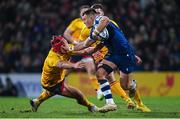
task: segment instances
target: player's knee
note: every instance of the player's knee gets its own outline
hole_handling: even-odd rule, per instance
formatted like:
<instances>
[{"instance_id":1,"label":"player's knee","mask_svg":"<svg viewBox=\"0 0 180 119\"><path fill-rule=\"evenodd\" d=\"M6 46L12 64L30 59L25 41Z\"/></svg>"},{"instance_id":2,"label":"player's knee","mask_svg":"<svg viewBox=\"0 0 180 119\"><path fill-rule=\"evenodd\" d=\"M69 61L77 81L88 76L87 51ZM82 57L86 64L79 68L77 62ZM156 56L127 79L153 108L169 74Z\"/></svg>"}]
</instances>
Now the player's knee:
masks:
<instances>
[{"instance_id":1,"label":"player's knee","mask_svg":"<svg viewBox=\"0 0 180 119\"><path fill-rule=\"evenodd\" d=\"M114 76L110 75L106 76L106 77L110 83L115 81L115 80Z\"/></svg>"},{"instance_id":2,"label":"player's knee","mask_svg":"<svg viewBox=\"0 0 180 119\"><path fill-rule=\"evenodd\" d=\"M104 79L105 77L105 71L101 68L99 69L98 69L96 73L97 79Z\"/></svg>"},{"instance_id":3,"label":"player's knee","mask_svg":"<svg viewBox=\"0 0 180 119\"><path fill-rule=\"evenodd\" d=\"M130 88L125 84L121 83L121 87L125 90L128 90Z\"/></svg>"}]
</instances>

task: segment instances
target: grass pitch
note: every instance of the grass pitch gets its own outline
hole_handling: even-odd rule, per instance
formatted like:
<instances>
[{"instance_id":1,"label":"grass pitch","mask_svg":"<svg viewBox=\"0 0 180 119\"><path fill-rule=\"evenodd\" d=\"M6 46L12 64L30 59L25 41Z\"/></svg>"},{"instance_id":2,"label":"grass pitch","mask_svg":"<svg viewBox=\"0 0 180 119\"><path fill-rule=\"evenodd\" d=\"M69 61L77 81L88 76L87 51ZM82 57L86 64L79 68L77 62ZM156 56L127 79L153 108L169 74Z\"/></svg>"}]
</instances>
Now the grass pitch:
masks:
<instances>
[{"instance_id":1,"label":"grass pitch","mask_svg":"<svg viewBox=\"0 0 180 119\"><path fill-rule=\"evenodd\" d=\"M75 102L77 101L67 98L53 98L48 100L41 105L37 113L31 112L29 112L23 113L19 110L30 109L29 103L29 99L27 98L12 98L0 97L0 118L52 118L141 118L165 118L180 118L180 97L149 97L143 98L144 103L150 108L151 108L152 112L146 113L136 110L128 110L125 105L123 101L119 98L118 97L114 97L115 101L118 106L118 110L116 111L105 113L94 113L88 112L87 108L79 105ZM94 97L87 98L98 106L103 106L104 102L105 101L99 101Z\"/></svg>"}]
</instances>

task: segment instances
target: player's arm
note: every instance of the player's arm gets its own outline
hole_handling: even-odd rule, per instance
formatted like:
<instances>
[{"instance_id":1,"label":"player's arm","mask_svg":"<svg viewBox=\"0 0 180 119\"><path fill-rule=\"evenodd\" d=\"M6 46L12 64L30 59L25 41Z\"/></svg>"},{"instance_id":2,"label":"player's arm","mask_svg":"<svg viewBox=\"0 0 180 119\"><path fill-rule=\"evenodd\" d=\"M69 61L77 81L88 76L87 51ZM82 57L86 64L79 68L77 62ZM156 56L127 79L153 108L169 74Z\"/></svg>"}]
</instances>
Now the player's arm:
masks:
<instances>
[{"instance_id":1,"label":"player's arm","mask_svg":"<svg viewBox=\"0 0 180 119\"><path fill-rule=\"evenodd\" d=\"M90 35L90 37L89 37L83 42L82 42L75 46L74 50L80 50L88 47L94 43L97 42L95 41L99 39L99 37L98 36L109 23L110 22L109 18L105 16L101 16L99 23L99 25L94 29Z\"/></svg>"},{"instance_id":2,"label":"player's arm","mask_svg":"<svg viewBox=\"0 0 180 119\"><path fill-rule=\"evenodd\" d=\"M110 22L109 18L105 16L101 16L99 23L99 25L94 29L90 35L91 36L86 39L86 40L75 47L75 50L78 50L83 49L88 47L94 43L99 39L99 36L98 36L109 23Z\"/></svg>"},{"instance_id":3,"label":"player's arm","mask_svg":"<svg viewBox=\"0 0 180 119\"><path fill-rule=\"evenodd\" d=\"M76 40L72 35L77 29L77 21L79 20L76 19L72 21L66 29L63 35L65 38L65 40L66 38L68 42L72 44L77 44Z\"/></svg>"},{"instance_id":4,"label":"player's arm","mask_svg":"<svg viewBox=\"0 0 180 119\"><path fill-rule=\"evenodd\" d=\"M89 37L84 41L79 43L78 45L74 46L74 51L76 51L84 49L92 45L92 44L96 42L96 40L94 40Z\"/></svg>"},{"instance_id":5,"label":"player's arm","mask_svg":"<svg viewBox=\"0 0 180 119\"><path fill-rule=\"evenodd\" d=\"M92 35L93 40L94 39L98 39L98 35L103 31L105 27L109 24L110 20L107 16L100 16L99 23L97 27L93 30Z\"/></svg>"},{"instance_id":6,"label":"player's arm","mask_svg":"<svg viewBox=\"0 0 180 119\"><path fill-rule=\"evenodd\" d=\"M95 32L99 31L97 32L101 33L105 27L109 24L110 20L107 16L101 16L100 21L99 19L99 24L94 31Z\"/></svg>"},{"instance_id":7,"label":"player's arm","mask_svg":"<svg viewBox=\"0 0 180 119\"><path fill-rule=\"evenodd\" d=\"M77 40L73 37L72 36L72 35L74 31L68 28L67 28L64 33L63 35L68 42L72 44L76 44L78 43L74 40Z\"/></svg>"},{"instance_id":8,"label":"player's arm","mask_svg":"<svg viewBox=\"0 0 180 119\"><path fill-rule=\"evenodd\" d=\"M72 56L73 55L81 55L79 56L84 55L85 55L93 53L95 48L93 47L89 47L87 48L86 48L82 50L76 51L72 51L70 52Z\"/></svg>"},{"instance_id":9,"label":"player's arm","mask_svg":"<svg viewBox=\"0 0 180 119\"><path fill-rule=\"evenodd\" d=\"M58 68L64 69L68 69L75 68L73 69L82 68L84 66L82 62L74 63L73 63L66 61L59 61L57 65Z\"/></svg>"},{"instance_id":10,"label":"player's arm","mask_svg":"<svg viewBox=\"0 0 180 119\"><path fill-rule=\"evenodd\" d=\"M97 47L89 47L82 50L76 51L71 51L71 54L74 55L86 55L91 54L95 52L96 52L104 46L102 44L98 44L98 45L95 46Z\"/></svg>"}]
</instances>

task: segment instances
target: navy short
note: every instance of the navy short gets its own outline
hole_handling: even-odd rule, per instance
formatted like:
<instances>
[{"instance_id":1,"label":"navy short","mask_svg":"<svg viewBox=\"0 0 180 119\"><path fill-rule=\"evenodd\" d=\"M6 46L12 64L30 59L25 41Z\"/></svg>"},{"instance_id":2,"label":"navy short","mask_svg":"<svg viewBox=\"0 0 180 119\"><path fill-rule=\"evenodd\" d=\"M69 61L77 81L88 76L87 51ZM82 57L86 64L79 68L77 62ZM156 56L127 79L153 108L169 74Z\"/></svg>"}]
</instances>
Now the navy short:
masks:
<instances>
[{"instance_id":1,"label":"navy short","mask_svg":"<svg viewBox=\"0 0 180 119\"><path fill-rule=\"evenodd\" d=\"M134 68L136 64L136 59L134 53L130 54L118 55L109 55L105 57L105 60L107 60L114 63L117 67L117 69L118 67L121 72L122 70L122 72L127 74L133 72L134 70Z\"/></svg>"},{"instance_id":2,"label":"navy short","mask_svg":"<svg viewBox=\"0 0 180 119\"><path fill-rule=\"evenodd\" d=\"M79 61L84 57L82 56L73 56L70 58L70 62L75 63Z\"/></svg>"},{"instance_id":3,"label":"navy short","mask_svg":"<svg viewBox=\"0 0 180 119\"><path fill-rule=\"evenodd\" d=\"M93 60L92 56L84 55L86 56L73 56L70 58L70 62L75 63L80 61L89 62L88 58L92 58Z\"/></svg>"}]
</instances>

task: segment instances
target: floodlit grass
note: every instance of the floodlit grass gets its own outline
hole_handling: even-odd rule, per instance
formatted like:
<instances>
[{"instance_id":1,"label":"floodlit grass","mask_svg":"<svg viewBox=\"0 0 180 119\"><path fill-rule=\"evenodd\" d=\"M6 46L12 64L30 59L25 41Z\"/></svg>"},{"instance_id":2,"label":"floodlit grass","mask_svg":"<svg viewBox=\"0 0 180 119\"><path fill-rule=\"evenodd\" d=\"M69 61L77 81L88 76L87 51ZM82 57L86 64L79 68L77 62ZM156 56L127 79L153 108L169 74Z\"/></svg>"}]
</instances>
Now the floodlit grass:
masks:
<instances>
[{"instance_id":1,"label":"floodlit grass","mask_svg":"<svg viewBox=\"0 0 180 119\"><path fill-rule=\"evenodd\" d=\"M86 107L81 106L77 104L75 100L67 98L53 98L48 100L42 104L39 108L38 112L29 112L23 113L19 110L30 109L29 103L29 99L27 98L14 98L0 97L0 117L2 118L6 118L6 117L10 118L14 117L15 118L21 118L19 117L26 118L44 118L42 117L51 118L126 118L140 118L138 117L145 118L152 118L150 117L157 118L165 118L163 117L170 118L176 118L176 117L180 118L180 98L178 97L147 97L143 98L144 104L146 104L152 111L153 112L146 113L136 110L129 110L127 109L125 104L120 98L116 97L113 98L118 106L118 110L112 112L104 113L97 113L99 112L93 113L89 112ZM105 101L99 101L94 97L87 98L98 106L103 106L104 102Z\"/></svg>"}]
</instances>

